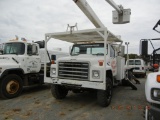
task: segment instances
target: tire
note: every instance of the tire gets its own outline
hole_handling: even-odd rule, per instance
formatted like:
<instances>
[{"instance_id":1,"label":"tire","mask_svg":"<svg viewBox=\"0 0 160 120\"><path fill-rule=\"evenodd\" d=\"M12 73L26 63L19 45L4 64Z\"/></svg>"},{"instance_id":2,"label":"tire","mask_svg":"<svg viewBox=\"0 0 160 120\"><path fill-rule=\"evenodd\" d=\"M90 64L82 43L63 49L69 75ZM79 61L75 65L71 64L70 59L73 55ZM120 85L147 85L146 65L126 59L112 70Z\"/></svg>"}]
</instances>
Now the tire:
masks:
<instances>
[{"instance_id":1,"label":"tire","mask_svg":"<svg viewBox=\"0 0 160 120\"><path fill-rule=\"evenodd\" d=\"M146 73L146 72L143 74L143 78L145 78L147 76Z\"/></svg>"},{"instance_id":2,"label":"tire","mask_svg":"<svg viewBox=\"0 0 160 120\"><path fill-rule=\"evenodd\" d=\"M97 93L97 100L99 105L103 107L105 107L109 106L110 102L111 104L112 94L112 83L111 79L107 77L106 80L106 90L98 90Z\"/></svg>"},{"instance_id":3,"label":"tire","mask_svg":"<svg viewBox=\"0 0 160 120\"><path fill-rule=\"evenodd\" d=\"M51 92L54 98L59 99L64 99L68 93L68 91L64 86L56 85L55 84L51 86Z\"/></svg>"},{"instance_id":4,"label":"tire","mask_svg":"<svg viewBox=\"0 0 160 120\"><path fill-rule=\"evenodd\" d=\"M146 118L147 116L147 120L154 120L154 118L150 112L149 109L146 114L147 114Z\"/></svg>"},{"instance_id":5,"label":"tire","mask_svg":"<svg viewBox=\"0 0 160 120\"><path fill-rule=\"evenodd\" d=\"M0 97L4 99L9 99L14 98L20 95L22 91L23 87L22 79L17 75L15 74L11 74L9 75L8 75L0 80Z\"/></svg>"}]
</instances>

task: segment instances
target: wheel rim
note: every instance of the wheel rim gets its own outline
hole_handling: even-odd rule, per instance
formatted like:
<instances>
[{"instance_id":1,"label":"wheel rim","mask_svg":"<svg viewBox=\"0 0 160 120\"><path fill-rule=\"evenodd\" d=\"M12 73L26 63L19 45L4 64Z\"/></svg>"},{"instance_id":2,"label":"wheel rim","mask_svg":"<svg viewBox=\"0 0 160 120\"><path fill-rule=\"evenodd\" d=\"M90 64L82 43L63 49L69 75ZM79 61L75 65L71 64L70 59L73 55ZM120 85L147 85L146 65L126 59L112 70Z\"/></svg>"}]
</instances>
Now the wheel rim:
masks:
<instances>
[{"instance_id":1,"label":"wheel rim","mask_svg":"<svg viewBox=\"0 0 160 120\"><path fill-rule=\"evenodd\" d=\"M15 94L19 89L19 84L16 80L12 80L8 82L6 87L6 91L10 94Z\"/></svg>"}]
</instances>

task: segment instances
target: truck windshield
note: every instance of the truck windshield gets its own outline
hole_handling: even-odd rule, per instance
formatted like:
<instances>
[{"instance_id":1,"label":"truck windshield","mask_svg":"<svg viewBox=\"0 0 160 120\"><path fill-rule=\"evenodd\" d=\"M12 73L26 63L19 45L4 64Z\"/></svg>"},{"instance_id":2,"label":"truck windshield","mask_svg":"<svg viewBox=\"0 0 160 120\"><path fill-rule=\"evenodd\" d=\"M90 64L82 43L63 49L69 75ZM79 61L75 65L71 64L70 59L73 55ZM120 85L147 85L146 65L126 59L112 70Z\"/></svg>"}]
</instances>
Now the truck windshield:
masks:
<instances>
[{"instance_id":1,"label":"truck windshield","mask_svg":"<svg viewBox=\"0 0 160 120\"><path fill-rule=\"evenodd\" d=\"M25 50L25 45L22 43L6 43L4 47L3 55L4 54L15 54L20 55L24 54Z\"/></svg>"},{"instance_id":2,"label":"truck windshield","mask_svg":"<svg viewBox=\"0 0 160 120\"><path fill-rule=\"evenodd\" d=\"M128 63L128 65L134 65L134 60L129 60Z\"/></svg>"},{"instance_id":3,"label":"truck windshield","mask_svg":"<svg viewBox=\"0 0 160 120\"><path fill-rule=\"evenodd\" d=\"M96 43L92 44L77 44L73 45L71 53L71 55L87 54L98 55L104 55L104 44L102 43ZM106 54L108 51L108 48L106 48L106 52L107 50Z\"/></svg>"}]
</instances>

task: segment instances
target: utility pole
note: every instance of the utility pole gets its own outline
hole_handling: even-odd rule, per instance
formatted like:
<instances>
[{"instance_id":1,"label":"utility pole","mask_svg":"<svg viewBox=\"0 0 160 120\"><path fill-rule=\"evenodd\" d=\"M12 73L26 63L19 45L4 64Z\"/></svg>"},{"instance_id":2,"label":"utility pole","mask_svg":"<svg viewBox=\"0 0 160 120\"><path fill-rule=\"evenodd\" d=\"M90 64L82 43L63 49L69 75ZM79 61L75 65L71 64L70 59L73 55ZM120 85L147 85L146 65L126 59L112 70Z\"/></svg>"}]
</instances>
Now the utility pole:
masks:
<instances>
[{"instance_id":1,"label":"utility pole","mask_svg":"<svg viewBox=\"0 0 160 120\"><path fill-rule=\"evenodd\" d=\"M125 42L125 44L127 47L127 61L129 59L128 50L128 48L129 42Z\"/></svg>"}]
</instances>

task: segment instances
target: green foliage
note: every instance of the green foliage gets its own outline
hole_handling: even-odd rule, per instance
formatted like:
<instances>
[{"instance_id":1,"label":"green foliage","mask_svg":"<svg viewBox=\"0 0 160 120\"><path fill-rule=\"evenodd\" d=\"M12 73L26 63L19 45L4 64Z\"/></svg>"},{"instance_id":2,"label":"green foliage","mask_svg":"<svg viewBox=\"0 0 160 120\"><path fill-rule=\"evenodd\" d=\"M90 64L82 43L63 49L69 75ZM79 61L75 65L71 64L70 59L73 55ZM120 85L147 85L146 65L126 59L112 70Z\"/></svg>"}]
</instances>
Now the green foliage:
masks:
<instances>
[{"instance_id":1,"label":"green foliage","mask_svg":"<svg viewBox=\"0 0 160 120\"><path fill-rule=\"evenodd\" d=\"M139 55L135 54L129 54L129 59L134 59L141 58ZM125 59L126 61L127 59L127 54L124 55Z\"/></svg>"}]
</instances>

